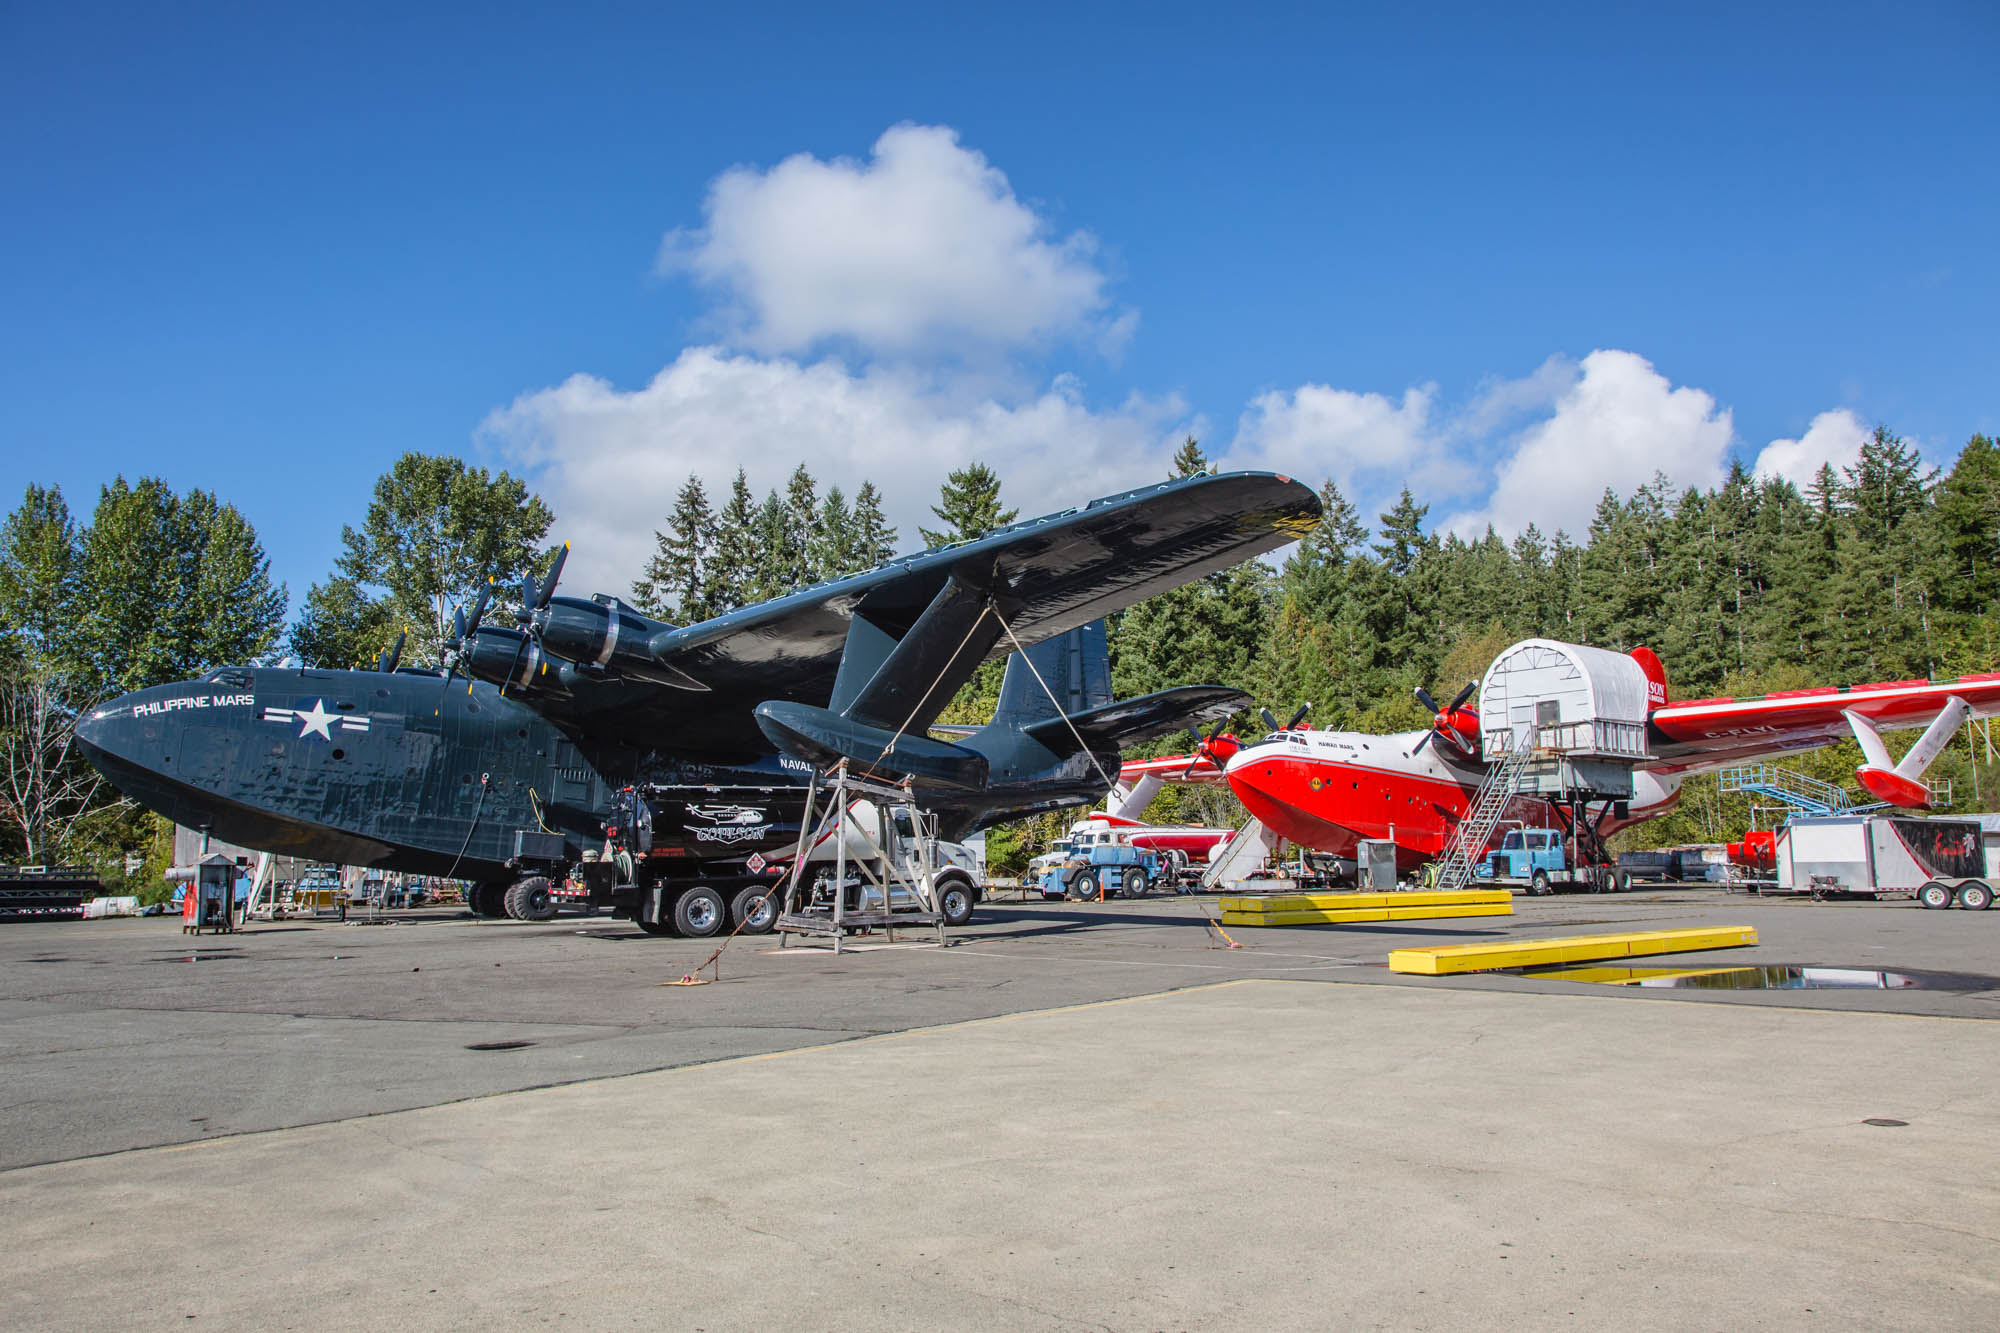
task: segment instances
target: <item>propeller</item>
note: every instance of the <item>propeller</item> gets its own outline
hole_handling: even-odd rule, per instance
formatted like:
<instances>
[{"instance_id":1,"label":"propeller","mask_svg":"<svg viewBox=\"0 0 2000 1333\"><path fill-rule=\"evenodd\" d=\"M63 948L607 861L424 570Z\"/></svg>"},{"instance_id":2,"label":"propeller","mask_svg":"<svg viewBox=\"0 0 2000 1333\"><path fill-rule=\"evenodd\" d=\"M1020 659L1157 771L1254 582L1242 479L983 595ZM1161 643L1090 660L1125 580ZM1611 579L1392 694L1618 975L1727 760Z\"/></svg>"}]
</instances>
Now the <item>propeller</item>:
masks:
<instances>
[{"instance_id":1,"label":"propeller","mask_svg":"<svg viewBox=\"0 0 2000 1333\"><path fill-rule=\"evenodd\" d=\"M1213 751L1213 744L1221 734L1228 720L1225 716L1214 723L1207 737L1203 738L1197 727L1189 726L1187 731L1192 741L1191 759L1186 769L1182 771L1181 778L1185 779L1205 758L1220 770L1222 764Z\"/></svg>"},{"instance_id":2,"label":"propeller","mask_svg":"<svg viewBox=\"0 0 2000 1333\"><path fill-rule=\"evenodd\" d=\"M535 611L545 608L553 597L569 552L569 545L566 541L557 552L546 577L537 583L531 570L522 574L521 605L516 617L524 625L528 624Z\"/></svg>"},{"instance_id":3,"label":"propeller","mask_svg":"<svg viewBox=\"0 0 2000 1333\"><path fill-rule=\"evenodd\" d=\"M1260 708L1258 713L1271 733L1286 732L1296 729L1311 708L1312 704L1308 702L1299 706L1292 716L1280 727L1274 715L1268 708Z\"/></svg>"},{"instance_id":4,"label":"propeller","mask_svg":"<svg viewBox=\"0 0 2000 1333\"><path fill-rule=\"evenodd\" d=\"M390 674L396 670L406 638L406 631L399 631L392 645L378 656L376 670Z\"/></svg>"},{"instance_id":5,"label":"propeller","mask_svg":"<svg viewBox=\"0 0 2000 1333\"><path fill-rule=\"evenodd\" d=\"M541 586L536 602L537 609L547 606L555 591L570 548L566 541L557 553L546 578Z\"/></svg>"},{"instance_id":6,"label":"propeller","mask_svg":"<svg viewBox=\"0 0 2000 1333\"><path fill-rule=\"evenodd\" d=\"M1435 716L1431 728L1427 729L1412 748L1411 755L1416 755L1439 734L1444 727L1449 726L1448 718L1464 705L1478 687L1477 680L1468 682L1446 707L1440 708L1431 694L1422 686L1415 687L1414 695Z\"/></svg>"}]
</instances>

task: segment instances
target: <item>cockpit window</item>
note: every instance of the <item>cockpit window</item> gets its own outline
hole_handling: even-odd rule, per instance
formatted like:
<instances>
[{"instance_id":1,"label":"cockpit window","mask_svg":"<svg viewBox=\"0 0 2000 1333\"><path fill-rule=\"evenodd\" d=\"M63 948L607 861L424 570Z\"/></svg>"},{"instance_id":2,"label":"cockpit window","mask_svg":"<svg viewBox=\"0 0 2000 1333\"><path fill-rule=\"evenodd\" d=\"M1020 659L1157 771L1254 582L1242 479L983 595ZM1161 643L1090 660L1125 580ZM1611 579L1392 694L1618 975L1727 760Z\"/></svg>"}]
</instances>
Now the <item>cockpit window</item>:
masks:
<instances>
[{"instance_id":1,"label":"cockpit window","mask_svg":"<svg viewBox=\"0 0 2000 1333\"><path fill-rule=\"evenodd\" d=\"M251 674L243 668L226 667L214 670L204 677L204 681L239 688L249 688L252 684Z\"/></svg>"}]
</instances>

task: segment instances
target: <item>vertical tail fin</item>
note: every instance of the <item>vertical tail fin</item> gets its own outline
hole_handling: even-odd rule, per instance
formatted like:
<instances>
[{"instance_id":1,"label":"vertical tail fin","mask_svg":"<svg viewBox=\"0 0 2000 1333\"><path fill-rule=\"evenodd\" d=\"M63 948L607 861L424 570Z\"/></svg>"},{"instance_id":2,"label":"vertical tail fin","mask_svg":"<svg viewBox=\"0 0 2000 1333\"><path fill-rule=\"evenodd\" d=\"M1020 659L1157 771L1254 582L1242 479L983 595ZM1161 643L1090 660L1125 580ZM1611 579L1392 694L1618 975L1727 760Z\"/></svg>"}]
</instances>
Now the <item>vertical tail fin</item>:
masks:
<instances>
[{"instance_id":1,"label":"vertical tail fin","mask_svg":"<svg viewBox=\"0 0 2000 1333\"><path fill-rule=\"evenodd\" d=\"M1649 699L1649 708L1655 709L1663 707L1668 703L1667 677L1663 663L1657 654L1648 647L1641 646L1633 649L1629 655L1639 664L1648 683Z\"/></svg>"},{"instance_id":2,"label":"vertical tail fin","mask_svg":"<svg viewBox=\"0 0 2000 1333\"><path fill-rule=\"evenodd\" d=\"M992 726L1016 729L1063 714L1075 714L1112 703L1112 697L1105 622L1101 618L1030 647L1025 655L1017 652L1008 658Z\"/></svg>"}]
</instances>

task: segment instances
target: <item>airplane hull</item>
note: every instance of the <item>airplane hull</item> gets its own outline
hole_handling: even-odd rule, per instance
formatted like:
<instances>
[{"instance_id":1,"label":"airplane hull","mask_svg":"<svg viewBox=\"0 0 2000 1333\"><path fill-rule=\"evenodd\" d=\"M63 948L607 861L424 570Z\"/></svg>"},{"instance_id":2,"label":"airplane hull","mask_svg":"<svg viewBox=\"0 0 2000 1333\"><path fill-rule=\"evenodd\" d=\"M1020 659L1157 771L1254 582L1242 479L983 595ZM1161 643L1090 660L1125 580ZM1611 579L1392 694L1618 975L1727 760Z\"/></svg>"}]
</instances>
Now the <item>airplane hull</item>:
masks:
<instances>
[{"instance_id":1,"label":"airplane hull","mask_svg":"<svg viewBox=\"0 0 2000 1333\"><path fill-rule=\"evenodd\" d=\"M1412 872L1441 853L1458 822L1463 819L1484 776L1483 771L1460 772L1412 748L1420 732L1380 738L1338 733L1309 733L1307 743L1263 743L1238 752L1224 772L1233 792L1249 812L1284 839L1299 846L1352 858L1361 839L1395 841L1399 873ZM1637 792L1625 819L1606 818L1598 827L1601 836L1666 812L1678 799L1678 779L1637 774ZM1502 820L1543 827L1554 822L1550 804L1541 798L1513 797L1503 811ZM1359 763L1353 756L1378 749L1409 768Z\"/></svg>"},{"instance_id":2,"label":"airplane hull","mask_svg":"<svg viewBox=\"0 0 2000 1333\"><path fill-rule=\"evenodd\" d=\"M420 848L401 847L348 831L318 824L216 795L211 791L174 780L82 739L78 741L86 759L106 775L113 785L137 803L181 825L203 831L220 842L306 860L419 873L443 874L449 861ZM471 878L490 868L470 861L458 873Z\"/></svg>"}]
</instances>

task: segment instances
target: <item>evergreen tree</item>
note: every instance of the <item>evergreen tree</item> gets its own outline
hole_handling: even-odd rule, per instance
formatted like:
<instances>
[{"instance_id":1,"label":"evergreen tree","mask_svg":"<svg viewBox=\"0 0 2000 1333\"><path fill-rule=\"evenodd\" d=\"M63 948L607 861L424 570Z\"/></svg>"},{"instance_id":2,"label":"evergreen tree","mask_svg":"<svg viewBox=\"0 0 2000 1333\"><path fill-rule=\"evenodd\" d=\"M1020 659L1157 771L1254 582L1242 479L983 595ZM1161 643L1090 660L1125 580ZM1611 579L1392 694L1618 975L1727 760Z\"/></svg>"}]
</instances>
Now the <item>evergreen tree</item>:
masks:
<instances>
[{"instance_id":1,"label":"evergreen tree","mask_svg":"<svg viewBox=\"0 0 2000 1333\"><path fill-rule=\"evenodd\" d=\"M787 506L774 489L767 496L756 512L752 527L754 546L751 579L745 603L755 603L782 596L795 589L793 581L798 563L793 551L792 533Z\"/></svg>"},{"instance_id":2,"label":"evergreen tree","mask_svg":"<svg viewBox=\"0 0 2000 1333\"><path fill-rule=\"evenodd\" d=\"M948 526L943 532L920 528L920 535L929 549L978 538L1015 520L1018 510L1001 508L999 498L1001 484L998 476L982 463L974 462L964 468L952 471L941 489L941 502L933 508L933 513Z\"/></svg>"},{"instance_id":3,"label":"evergreen tree","mask_svg":"<svg viewBox=\"0 0 2000 1333\"><path fill-rule=\"evenodd\" d=\"M704 601L712 615L721 615L753 602L758 564L757 509L743 469L739 467L731 486L730 497L716 518L714 552L704 578Z\"/></svg>"},{"instance_id":4,"label":"evergreen tree","mask_svg":"<svg viewBox=\"0 0 2000 1333\"><path fill-rule=\"evenodd\" d=\"M838 485L830 487L821 505L814 527L814 535L808 559L820 579L838 578L857 571L860 567L854 545L856 537L853 518L842 489Z\"/></svg>"},{"instance_id":5,"label":"evergreen tree","mask_svg":"<svg viewBox=\"0 0 2000 1333\"><path fill-rule=\"evenodd\" d=\"M1170 479L1177 480L1204 474L1208 471L1209 460L1195 437L1190 434L1186 437L1174 456Z\"/></svg>"},{"instance_id":6,"label":"evergreen tree","mask_svg":"<svg viewBox=\"0 0 2000 1333\"><path fill-rule=\"evenodd\" d=\"M1947 569L1938 589L1939 602L1961 617L1990 613L2000 599L2000 449L1988 435L1974 434L1935 493L1939 534Z\"/></svg>"},{"instance_id":7,"label":"evergreen tree","mask_svg":"<svg viewBox=\"0 0 2000 1333\"><path fill-rule=\"evenodd\" d=\"M786 568L788 591L817 582L829 576L829 572L815 564L814 555L821 545L817 531L820 514L816 483L802 462L797 466L789 479L784 499L785 519L785 545L783 555Z\"/></svg>"},{"instance_id":8,"label":"evergreen tree","mask_svg":"<svg viewBox=\"0 0 2000 1333\"><path fill-rule=\"evenodd\" d=\"M713 614L708 601L708 578L716 537L716 522L699 476L691 476L680 490L666 529L655 532L656 548L641 579L632 586L637 607L648 614L687 625L704 621Z\"/></svg>"},{"instance_id":9,"label":"evergreen tree","mask_svg":"<svg viewBox=\"0 0 2000 1333\"><path fill-rule=\"evenodd\" d=\"M866 479L856 493L852 514L853 536L849 547L853 562L852 571L871 569L896 555L897 533L886 520L879 493Z\"/></svg>"}]
</instances>

